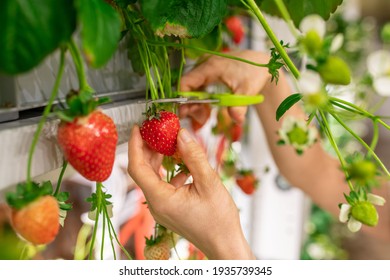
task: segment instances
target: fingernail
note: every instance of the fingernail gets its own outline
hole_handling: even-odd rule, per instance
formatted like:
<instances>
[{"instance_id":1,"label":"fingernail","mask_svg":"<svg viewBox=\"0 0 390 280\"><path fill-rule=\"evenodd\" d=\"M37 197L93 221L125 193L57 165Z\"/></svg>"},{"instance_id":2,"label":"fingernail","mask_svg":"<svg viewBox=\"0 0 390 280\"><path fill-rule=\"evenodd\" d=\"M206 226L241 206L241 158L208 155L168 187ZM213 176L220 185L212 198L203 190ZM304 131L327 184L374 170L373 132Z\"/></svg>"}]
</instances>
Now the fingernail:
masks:
<instances>
[{"instance_id":1,"label":"fingernail","mask_svg":"<svg viewBox=\"0 0 390 280\"><path fill-rule=\"evenodd\" d=\"M189 132L184 128L182 128L179 133L179 136L180 140L184 142L184 143L188 143L192 141L192 138Z\"/></svg>"}]
</instances>

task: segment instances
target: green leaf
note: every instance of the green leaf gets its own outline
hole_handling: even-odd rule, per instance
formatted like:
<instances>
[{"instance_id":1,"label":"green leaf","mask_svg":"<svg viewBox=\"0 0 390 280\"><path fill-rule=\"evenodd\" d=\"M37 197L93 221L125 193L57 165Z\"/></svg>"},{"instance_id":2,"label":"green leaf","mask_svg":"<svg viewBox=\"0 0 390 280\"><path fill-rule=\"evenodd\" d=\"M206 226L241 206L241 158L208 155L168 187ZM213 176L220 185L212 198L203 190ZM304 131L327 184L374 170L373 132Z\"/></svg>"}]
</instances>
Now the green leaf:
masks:
<instances>
[{"instance_id":1,"label":"green leaf","mask_svg":"<svg viewBox=\"0 0 390 280\"><path fill-rule=\"evenodd\" d=\"M121 35L121 19L117 11L111 6L103 0L78 0L77 5L79 20L82 26L81 34L83 51L87 61L93 67L98 68L105 65L115 52Z\"/></svg>"},{"instance_id":2,"label":"green leaf","mask_svg":"<svg viewBox=\"0 0 390 280\"><path fill-rule=\"evenodd\" d=\"M276 112L276 120L279 121L282 116L295 104L303 98L303 95L298 93L294 94L293 94L286 98L279 106Z\"/></svg>"},{"instance_id":3,"label":"green leaf","mask_svg":"<svg viewBox=\"0 0 390 280\"><path fill-rule=\"evenodd\" d=\"M57 200L60 202L64 202L69 199L70 194L68 193L70 192L62 192L57 195Z\"/></svg>"},{"instance_id":4,"label":"green leaf","mask_svg":"<svg viewBox=\"0 0 390 280\"><path fill-rule=\"evenodd\" d=\"M199 48L215 51L217 51L221 48L222 44L222 40L221 29L219 25L218 26L214 28L212 32L209 33L203 37L200 38L186 39L184 43L186 45ZM195 59L205 54L203 53L205 52L198 51L195 49L186 48L185 50L185 54L190 58Z\"/></svg>"},{"instance_id":5,"label":"green leaf","mask_svg":"<svg viewBox=\"0 0 390 280\"><path fill-rule=\"evenodd\" d=\"M69 41L70 38L76 27L76 15L72 1L68 0L2 0L0 3L0 72L4 72L12 75L22 73L30 70L42 62L44 58L58 48L60 44Z\"/></svg>"},{"instance_id":6,"label":"green leaf","mask_svg":"<svg viewBox=\"0 0 390 280\"><path fill-rule=\"evenodd\" d=\"M330 14L336 10L338 6L342 4L343 0L288 0L284 0L284 2L295 25L295 26L299 27L301 20L308 15L313 14L318 14L326 20L329 18ZM271 15L280 16L279 10L275 4L274 0L257 0L257 2L262 11Z\"/></svg>"},{"instance_id":7,"label":"green leaf","mask_svg":"<svg viewBox=\"0 0 390 280\"><path fill-rule=\"evenodd\" d=\"M143 14L150 24L153 29L159 36L172 35L190 38L195 37L195 38L203 36L207 34L213 30L215 26L221 22L227 10L227 0L203 0L193 1L171 0L141 0L140 3Z\"/></svg>"}]
</instances>

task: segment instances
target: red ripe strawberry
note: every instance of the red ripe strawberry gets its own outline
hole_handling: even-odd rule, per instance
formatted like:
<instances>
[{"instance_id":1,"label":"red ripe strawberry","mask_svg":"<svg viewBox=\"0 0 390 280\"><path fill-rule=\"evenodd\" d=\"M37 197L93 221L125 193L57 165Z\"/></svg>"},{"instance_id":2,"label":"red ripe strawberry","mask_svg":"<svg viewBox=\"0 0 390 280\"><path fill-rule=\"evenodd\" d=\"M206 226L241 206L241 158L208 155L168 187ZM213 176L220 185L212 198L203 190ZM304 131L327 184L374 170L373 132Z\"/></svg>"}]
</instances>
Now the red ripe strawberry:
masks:
<instances>
[{"instance_id":1,"label":"red ripe strawberry","mask_svg":"<svg viewBox=\"0 0 390 280\"><path fill-rule=\"evenodd\" d=\"M161 236L160 236L155 239L151 238L152 239L146 239L146 245L144 249L144 256L146 260L169 260L171 248L170 247L170 243L163 240L162 240Z\"/></svg>"},{"instance_id":2,"label":"red ripe strawberry","mask_svg":"<svg viewBox=\"0 0 390 280\"><path fill-rule=\"evenodd\" d=\"M226 26L229 31L232 35L232 39L234 43L239 44L241 43L244 37L245 33L244 28L242 22L240 18L236 16L229 16L225 21Z\"/></svg>"},{"instance_id":3,"label":"red ripe strawberry","mask_svg":"<svg viewBox=\"0 0 390 280\"><path fill-rule=\"evenodd\" d=\"M235 123L233 123L230 128L229 135L232 142L235 142L240 140L242 133L242 125Z\"/></svg>"},{"instance_id":4,"label":"red ripe strawberry","mask_svg":"<svg viewBox=\"0 0 390 280\"><path fill-rule=\"evenodd\" d=\"M176 149L177 139L178 132L180 128L180 124L179 119L176 114L168 111L161 111L149 117L142 124L140 131L141 135L143 139L148 145L152 149L162 154L167 156L171 156L175 153Z\"/></svg>"},{"instance_id":5,"label":"red ripe strawberry","mask_svg":"<svg viewBox=\"0 0 390 280\"><path fill-rule=\"evenodd\" d=\"M95 110L87 116L74 118L73 122L62 122L58 129L58 142L62 149L65 157L74 168L82 175L86 178L92 181L101 182L105 181L110 175L114 164L115 154L118 137L115 125L111 118L99 110Z\"/></svg>"},{"instance_id":6,"label":"red ripe strawberry","mask_svg":"<svg viewBox=\"0 0 390 280\"><path fill-rule=\"evenodd\" d=\"M253 173L253 171L249 170L241 170L239 173L238 177L236 178L236 182L237 184L243 192L249 195L253 194L257 187L258 183L258 181Z\"/></svg>"},{"instance_id":7,"label":"red ripe strawberry","mask_svg":"<svg viewBox=\"0 0 390 280\"><path fill-rule=\"evenodd\" d=\"M39 198L31 202L19 210L15 209L12 210L11 219L12 226L18 234L28 241L36 245L41 244L48 244L54 240L59 230L59 206L56 198L50 195L39 197Z\"/></svg>"}]
</instances>

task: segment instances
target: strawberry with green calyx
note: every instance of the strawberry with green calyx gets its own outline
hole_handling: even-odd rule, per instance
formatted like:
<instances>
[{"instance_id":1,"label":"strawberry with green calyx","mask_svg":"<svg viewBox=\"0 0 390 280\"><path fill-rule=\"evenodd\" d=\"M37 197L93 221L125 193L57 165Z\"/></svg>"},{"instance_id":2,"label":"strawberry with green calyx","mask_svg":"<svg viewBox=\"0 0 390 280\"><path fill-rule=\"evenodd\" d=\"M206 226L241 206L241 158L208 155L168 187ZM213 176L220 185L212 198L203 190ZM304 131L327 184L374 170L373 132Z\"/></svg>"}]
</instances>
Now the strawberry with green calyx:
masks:
<instances>
[{"instance_id":1,"label":"strawberry with green calyx","mask_svg":"<svg viewBox=\"0 0 390 280\"><path fill-rule=\"evenodd\" d=\"M351 191L349 195L344 195L348 203L340 204L340 211L339 220L344 223L348 222L348 228L353 232L359 231L363 223L364 224L372 227L377 225L379 218L378 213L374 205L382 206L385 204L385 200L381 197L377 195L366 193L366 191L362 189L358 191Z\"/></svg>"},{"instance_id":2,"label":"strawberry with green calyx","mask_svg":"<svg viewBox=\"0 0 390 280\"><path fill-rule=\"evenodd\" d=\"M65 202L68 198L68 193L60 193L55 197L51 195L53 188L51 182L48 181L41 184L41 185L34 182L18 184L15 193L8 193L6 199L11 208L11 223L14 229L21 237L35 245L47 244L53 241L58 233L60 224L60 205L62 205L61 210L68 210L72 207ZM58 197L62 201L59 205Z\"/></svg>"},{"instance_id":3,"label":"strawberry with green calyx","mask_svg":"<svg viewBox=\"0 0 390 280\"><path fill-rule=\"evenodd\" d=\"M180 124L178 116L172 112L163 110L159 110L156 106L151 106L146 113L146 118L143 122L140 128L140 133L142 138L152 150L156 151L162 154L167 156L171 156L175 153L176 149L177 141L177 136L180 128Z\"/></svg>"},{"instance_id":4,"label":"strawberry with green calyx","mask_svg":"<svg viewBox=\"0 0 390 280\"><path fill-rule=\"evenodd\" d=\"M236 178L236 182L237 184L243 192L249 195L253 194L257 188L258 186L258 181L253 171L248 169L243 169L238 172L238 176Z\"/></svg>"},{"instance_id":5,"label":"strawberry with green calyx","mask_svg":"<svg viewBox=\"0 0 390 280\"><path fill-rule=\"evenodd\" d=\"M169 244L166 239L164 241L162 236L159 236L155 238L152 235L149 239L145 237L146 241L146 245L144 249L144 256L146 260L169 260L171 254L170 253L171 249Z\"/></svg>"},{"instance_id":6,"label":"strawberry with green calyx","mask_svg":"<svg viewBox=\"0 0 390 280\"><path fill-rule=\"evenodd\" d=\"M111 118L98 109L97 106L108 101L105 99L94 99L89 91L77 92L72 91L67 98L67 103L69 107L66 111L59 114L62 121L59 126L57 136L59 144L67 161L83 176L88 180L100 182L104 181L110 176L114 163L116 147L118 137L115 125Z\"/></svg>"}]
</instances>

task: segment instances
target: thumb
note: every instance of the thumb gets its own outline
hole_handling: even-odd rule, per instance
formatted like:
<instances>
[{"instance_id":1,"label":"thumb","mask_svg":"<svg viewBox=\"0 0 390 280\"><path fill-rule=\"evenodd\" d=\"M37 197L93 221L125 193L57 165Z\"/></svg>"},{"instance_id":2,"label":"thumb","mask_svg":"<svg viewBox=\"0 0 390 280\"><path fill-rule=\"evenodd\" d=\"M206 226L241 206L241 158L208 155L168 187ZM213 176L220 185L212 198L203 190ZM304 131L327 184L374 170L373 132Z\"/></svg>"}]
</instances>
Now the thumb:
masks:
<instances>
[{"instance_id":1,"label":"thumb","mask_svg":"<svg viewBox=\"0 0 390 280\"><path fill-rule=\"evenodd\" d=\"M194 181L201 181L199 182L205 181L208 177L213 176L214 172L209 164L206 156L202 148L199 144L195 142L187 130L183 128L179 131L178 138L178 149L181 155L182 159L193 177Z\"/></svg>"}]
</instances>

